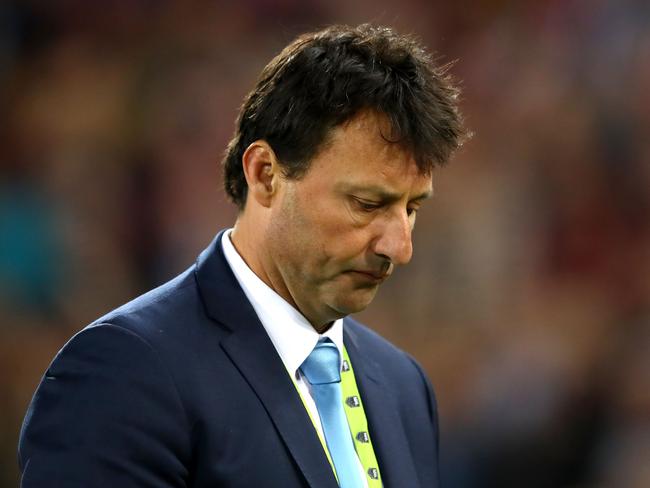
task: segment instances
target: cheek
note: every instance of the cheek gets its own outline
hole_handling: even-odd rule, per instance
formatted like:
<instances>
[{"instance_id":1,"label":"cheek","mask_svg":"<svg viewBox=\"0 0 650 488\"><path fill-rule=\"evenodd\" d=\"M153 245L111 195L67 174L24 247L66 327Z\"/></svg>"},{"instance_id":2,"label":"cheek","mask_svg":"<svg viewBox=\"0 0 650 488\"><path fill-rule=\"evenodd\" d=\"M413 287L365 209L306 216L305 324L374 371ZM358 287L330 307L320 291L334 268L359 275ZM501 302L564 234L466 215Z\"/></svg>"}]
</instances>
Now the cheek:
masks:
<instances>
[{"instance_id":1,"label":"cheek","mask_svg":"<svg viewBox=\"0 0 650 488\"><path fill-rule=\"evenodd\" d=\"M292 221L293 227L291 231L293 237L305 251L311 253L304 259L315 262L315 266L339 265L343 262L353 261L366 251L368 244L368 230L367 226L355 219L348 206L338 199L316 198L312 195L302 194L297 206L292 209Z\"/></svg>"},{"instance_id":2,"label":"cheek","mask_svg":"<svg viewBox=\"0 0 650 488\"><path fill-rule=\"evenodd\" d=\"M362 260L368 248L368 244L364 230L341 226L334 228L324 238L324 254L333 262L338 266L344 265L344 267L354 267L359 265L359 261Z\"/></svg>"},{"instance_id":3,"label":"cheek","mask_svg":"<svg viewBox=\"0 0 650 488\"><path fill-rule=\"evenodd\" d=\"M319 218L320 214L312 207L302 205L302 202L295 202L301 205L287 206L277 220L276 235L278 244L275 250L277 256L298 275L311 274L328 261L327 257L329 253L326 238L328 234L327 225Z\"/></svg>"}]
</instances>

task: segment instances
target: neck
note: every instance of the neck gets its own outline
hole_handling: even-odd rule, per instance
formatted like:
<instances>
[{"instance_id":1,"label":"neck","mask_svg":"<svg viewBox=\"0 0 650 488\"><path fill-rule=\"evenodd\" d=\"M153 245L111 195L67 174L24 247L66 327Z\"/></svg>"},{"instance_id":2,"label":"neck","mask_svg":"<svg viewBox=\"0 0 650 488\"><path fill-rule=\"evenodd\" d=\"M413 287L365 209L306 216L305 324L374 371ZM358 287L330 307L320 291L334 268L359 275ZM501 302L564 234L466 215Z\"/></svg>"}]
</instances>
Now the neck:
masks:
<instances>
[{"instance_id":1,"label":"neck","mask_svg":"<svg viewBox=\"0 0 650 488\"><path fill-rule=\"evenodd\" d=\"M319 326L317 326L312 323L312 327L320 334L324 333L332 327L334 323L334 321L332 321Z\"/></svg>"}]
</instances>

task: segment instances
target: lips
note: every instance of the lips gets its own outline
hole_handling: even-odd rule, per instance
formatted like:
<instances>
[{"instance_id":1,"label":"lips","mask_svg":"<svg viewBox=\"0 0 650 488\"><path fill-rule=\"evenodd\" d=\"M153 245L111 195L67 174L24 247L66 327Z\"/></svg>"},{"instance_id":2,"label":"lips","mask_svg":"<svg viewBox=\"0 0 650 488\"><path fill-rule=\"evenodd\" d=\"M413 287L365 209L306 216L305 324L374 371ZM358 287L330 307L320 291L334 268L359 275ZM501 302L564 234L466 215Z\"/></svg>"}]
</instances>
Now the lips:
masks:
<instances>
[{"instance_id":1,"label":"lips","mask_svg":"<svg viewBox=\"0 0 650 488\"><path fill-rule=\"evenodd\" d=\"M382 278L386 277L386 273L372 271L366 270L354 270L359 273L365 274L376 279L382 279Z\"/></svg>"},{"instance_id":2,"label":"lips","mask_svg":"<svg viewBox=\"0 0 650 488\"><path fill-rule=\"evenodd\" d=\"M370 280L377 282L381 282L385 280L390 274L390 268L384 272L372 270L351 270L350 272Z\"/></svg>"}]
</instances>

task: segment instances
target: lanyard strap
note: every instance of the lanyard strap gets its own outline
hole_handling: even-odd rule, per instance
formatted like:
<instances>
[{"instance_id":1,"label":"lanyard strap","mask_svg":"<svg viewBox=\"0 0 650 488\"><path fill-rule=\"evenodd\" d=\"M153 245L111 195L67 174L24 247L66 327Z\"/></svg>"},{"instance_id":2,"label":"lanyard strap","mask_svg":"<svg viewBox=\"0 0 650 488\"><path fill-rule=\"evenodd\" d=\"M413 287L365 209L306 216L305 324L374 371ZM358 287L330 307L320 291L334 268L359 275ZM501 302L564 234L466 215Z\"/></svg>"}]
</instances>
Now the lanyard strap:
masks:
<instances>
[{"instance_id":1,"label":"lanyard strap","mask_svg":"<svg viewBox=\"0 0 650 488\"><path fill-rule=\"evenodd\" d=\"M350 359L348 355L347 350L344 345L343 350L343 367L341 377L341 381L342 393L344 401L344 408L348 421L349 426L353 437L355 449L366 474L368 488L381 488L382 485L379 467L371 440L364 408L358 388Z\"/></svg>"},{"instance_id":2,"label":"lanyard strap","mask_svg":"<svg viewBox=\"0 0 650 488\"><path fill-rule=\"evenodd\" d=\"M343 347L343 365L341 377L341 386L344 403L344 410L353 439L354 446L358 457L365 471L368 488L382 488L381 477L378 464L370 437L365 412L354 374L351 361L344 345ZM328 449L325 440L316 425L317 425L295 381L294 375L289 373L295 387L315 429L332 470L336 477L336 472Z\"/></svg>"}]
</instances>

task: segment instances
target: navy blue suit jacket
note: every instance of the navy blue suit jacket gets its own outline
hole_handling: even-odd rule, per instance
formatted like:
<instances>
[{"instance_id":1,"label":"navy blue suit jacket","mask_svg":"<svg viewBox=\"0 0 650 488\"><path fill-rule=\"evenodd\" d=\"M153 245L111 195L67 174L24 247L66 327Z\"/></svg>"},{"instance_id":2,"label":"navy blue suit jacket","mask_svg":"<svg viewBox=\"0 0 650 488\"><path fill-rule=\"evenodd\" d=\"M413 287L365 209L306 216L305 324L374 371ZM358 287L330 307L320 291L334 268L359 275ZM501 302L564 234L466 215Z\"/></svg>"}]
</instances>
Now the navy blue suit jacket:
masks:
<instances>
[{"instance_id":1,"label":"navy blue suit jacket","mask_svg":"<svg viewBox=\"0 0 650 488\"><path fill-rule=\"evenodd\" d=\"M219 235L191 268L173 280L106 315L75 335L56 356L38 387L24 421L18 446L23 488L48 487L170 488L175 487L334 487L338 486L312 423L272 343L224 258ZM433 392L423 372L412 358L351 318L344 321L344 338L367 414L369 428L385 487L438 487L438 446L437 413Z\"/></svg>"}]
</instances>

